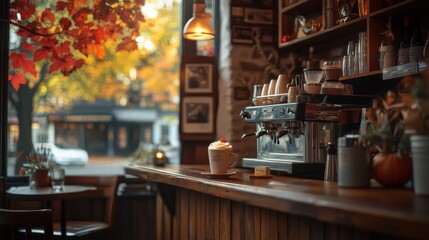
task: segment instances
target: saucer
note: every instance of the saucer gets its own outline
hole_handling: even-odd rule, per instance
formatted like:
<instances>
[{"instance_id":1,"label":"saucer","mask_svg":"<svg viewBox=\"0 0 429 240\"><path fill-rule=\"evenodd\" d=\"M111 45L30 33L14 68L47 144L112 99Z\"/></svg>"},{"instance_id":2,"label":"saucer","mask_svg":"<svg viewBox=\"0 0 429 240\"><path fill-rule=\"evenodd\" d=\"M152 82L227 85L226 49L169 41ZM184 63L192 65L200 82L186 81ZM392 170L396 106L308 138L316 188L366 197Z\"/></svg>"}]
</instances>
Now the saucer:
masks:
<instances>
[{"instance_id":1,"label":"saucer","mask_svg":"<svg viewBox=\"0 0 429 240\"><path fill-rule=\"evenodd\" d=\"M229 171L226 173L211 173L211 171L209 170L207 171L202 171L201 174L204 175L205 175L212 178L223 178L228 177L235 174L237 173L234 171Z\"/></svg>"}]
</instances>

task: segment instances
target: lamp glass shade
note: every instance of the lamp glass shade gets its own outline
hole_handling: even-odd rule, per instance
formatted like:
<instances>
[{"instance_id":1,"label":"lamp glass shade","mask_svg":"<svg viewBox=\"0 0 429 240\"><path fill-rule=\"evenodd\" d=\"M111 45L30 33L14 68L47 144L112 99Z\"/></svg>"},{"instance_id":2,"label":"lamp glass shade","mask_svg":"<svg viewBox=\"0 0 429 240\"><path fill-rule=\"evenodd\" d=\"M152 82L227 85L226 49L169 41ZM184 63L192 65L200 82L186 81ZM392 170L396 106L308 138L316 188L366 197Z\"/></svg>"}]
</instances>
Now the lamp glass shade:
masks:
<instances>
[{"instance_id":1,"label":"lamp glass shade","mask_svg":"<svg viewBox=\"0 0 429 240\"><path fill-rule=\"evenodd\" d=\"M204 8L204 4L200 4L196 3L198 4L194 4L194 16L186 23L184 27L183 34L185 39L194 40L210 40L215 38L214 31L210 19L209 14L205 13Z\"/></svg>"}]
</instances>

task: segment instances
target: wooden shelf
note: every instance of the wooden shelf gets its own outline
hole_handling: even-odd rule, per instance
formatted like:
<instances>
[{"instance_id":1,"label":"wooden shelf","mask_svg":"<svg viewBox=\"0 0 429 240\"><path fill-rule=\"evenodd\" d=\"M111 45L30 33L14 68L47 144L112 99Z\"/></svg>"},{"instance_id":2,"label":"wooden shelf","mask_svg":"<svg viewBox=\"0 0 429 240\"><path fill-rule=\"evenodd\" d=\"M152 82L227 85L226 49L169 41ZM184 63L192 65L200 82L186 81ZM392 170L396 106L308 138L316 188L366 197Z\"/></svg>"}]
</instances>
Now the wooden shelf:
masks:
<instances>
[{"instance_id":1,"label":"wooden shelf","mask_svg":"<svg viewBox=\"0 0 429 240\"><path fill-rule=\"evenodd\" d=\"M321 10L322 2L323 1L315 0L302 0L295 3L281 9L281 13L293 14L297 14L299 13L301 14L309 12L316 10Z\"/></svg>"},{"instance_id":2,"label":"wooden shelf","mask_svg":"<svg viewBox=\"0 0 429 240\"><path fill-rule=\"evenodd\" d=\"M410 10L415 9L415 8L419 2L418 0L405 0L393 5L379 10L371 13L370 12L369 17L385 17L398 15L403 16L406 11ZM423 1L420 1L420 3L423 3Z\"/></svg>"},{"instance_id":3,"label":"wooden shelf","mask_svg":"<svg viewBox=\"0 0 429 240\"><path fill-rule=\"evenodd\" d=\"M343 24L329 28L320 30L319 32L283 42L282 40L293 37L295 33L294 24L294 16L318 11L322 12L322 23L325 23L327 16L323 11L326 3L323 1L303 0L286 7L279 9L279 16L278 45L280 54L288 54L292 52L298 56L302 56L308 53L309 47L313 46L316 54L319 58L326 59L339 59L344 55L347 44L350 41L356 42L358 38L358 32L367 32L367 56L369 73L341 78L339 80L356 85L367 80L380 80L395 79L402 74L408 75L419 71L409 71L400 67L384 74L379 69L378 51L382 37L380 33L385 30L388 18L392 16L392 30L396 37L400 38L404 15L410 17L416 14L419 18L420 24L420 28L422 32L429 28L428 22L429 18L428 12L429 6L429 0L396 0L395 4L389 5L384 1L372 0L368 2L368 15L351 20ZM336 14L338 11L338 6L334 4Z\"/></svg>"},{"instance_id":4,"label":"wooden shelf","mask_svg":"<svg viewBox=\"0 0 429 240\"><path fill-rule=\"evenodd\" d=\"M295 48L309 47L315 44L319 44L324 41L331 41L332 39L345 38L350 37L351 33L357 33L362 30L366 30L367 21L367 17L362 17L355 19L340 25L338 25L328 29L322 30L318 32L301 38L295 39L285 43L281 43L279 47L284 49Z\"/></svg>"},{"instance_id":5,"label":"wooden shelf","mask_svg":"<svg viewBox=\"0 0 429 240\"><path fill-rule=\"evenodd\" d=\"M357 80L355 79L368 78L375 77L379 78L381 76L382 72L381 70L375 70L377 71L373 71L361 74L351 76L343 77L342 77L338 80L342 81Z\"/></svg>"}]
</instances>

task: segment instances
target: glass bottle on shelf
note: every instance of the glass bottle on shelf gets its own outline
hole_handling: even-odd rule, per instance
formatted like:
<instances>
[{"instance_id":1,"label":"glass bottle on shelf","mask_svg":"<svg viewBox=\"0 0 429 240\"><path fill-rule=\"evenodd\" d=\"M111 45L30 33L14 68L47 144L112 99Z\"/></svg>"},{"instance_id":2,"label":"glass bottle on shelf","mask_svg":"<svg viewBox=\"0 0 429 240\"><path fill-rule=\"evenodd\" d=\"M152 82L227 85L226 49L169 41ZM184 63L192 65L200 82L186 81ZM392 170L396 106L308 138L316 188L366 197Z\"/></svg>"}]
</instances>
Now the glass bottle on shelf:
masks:
<instances>
[{"instance_id":1,"label":"glass bottle on shelf","mask_svg":"<svg viewBox=\"0 0 429 240\"><path fill-rule=\"evenodd\" d=\"M423 56L425 59L429 58L429 30L428 28L428 33L426 41L424 47L423 52Z\"/></svg>"},{"instance_id":2,"label":"glass bottle on shelf","mask_svg":"<svg viewBox=\"0 0 429 240\"><path fill-rule=\"evenodd\" d=\"M423 38L421 34L419 19L417 14L414 15L414 20L412 26L412 36L410 41L409 54L409 62L413 62L421 60L423 57L423 44L424 46Z\"/></svg>"},{"instance_id":3,"label":"glass bottle on shelf","mask_svg":"<svg viewBox=\"0 0 429 240\"><path fill-rule=\"evenodd\" d=\"M400 43L398 51L398 64L404 64L409 62L409 50L410 34L411 36L409 25L409 21L408 17L404 17L404 24L402 33L402 37Z\"/></svg>"},{"instance_id":4,"label":"glass bottle on shelf","mask_svg":"<svg viewBox=\"0 0 429 240\"><path fill-rule=\"evenodd\" d=\"M392 31L391 30L391 18L390 16L388 22L386 26L387 30L381 33L382 37L380 46L379 51L379 65L381 70L396 65L396 59L395 55L396 51L395 46L395 39Z\"/></svg>"}]
</instances>

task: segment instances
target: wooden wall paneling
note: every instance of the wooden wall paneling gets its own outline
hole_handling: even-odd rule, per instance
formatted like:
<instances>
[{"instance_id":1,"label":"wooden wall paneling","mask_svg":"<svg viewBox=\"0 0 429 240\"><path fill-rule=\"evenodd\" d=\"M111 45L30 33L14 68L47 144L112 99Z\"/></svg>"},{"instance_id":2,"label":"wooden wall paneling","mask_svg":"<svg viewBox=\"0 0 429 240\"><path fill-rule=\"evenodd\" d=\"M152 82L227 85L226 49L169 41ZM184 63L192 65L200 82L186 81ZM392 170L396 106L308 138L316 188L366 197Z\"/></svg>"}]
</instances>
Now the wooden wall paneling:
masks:
<instances>
[{"instance_id":1,"label":"wooden wall paneling","mask_svg":"<svg viewBox=\"0 0 429 240\"><path fill-rule=\"evenodd\" d=\"M279 212L270 210L269 213L270 217L269 230L269 239L272 240L277 240L278 238L278 213Z\"/></svg>"},{"instance_id":2,"label":"wooden wall paneling","mask_svg":"<svg viewBox=\"0 0 429 240\"><path fill-rule=\"evenodd\" d=\"M324 239L334 240L338 239L338 225L336 224L325 224L325 232Z\"/></svg>"},{"instance_id":3,"label":"wooden wall paneling","mask_svg":"<svg viewBox=\"0 0 429 240\"><path fill-rule=\"evenodd\" d=\"M288 230L288 240L298 240L299 238L299 217L295 215L290 214L289 216L288 214L288 226L287 224Z\"/></svg>"},{"instance_id":4,"label":"wooden wall paneling","mask_svg":"<svg viewBox=\"0 0 429 240\"><path fill-rule=\"evenodd\" d=\"M313 240L323 240L324 238L324 225L322 222L315 220L311 219L313 220L310 220L310 239Z\"/></svg>"},{"instance_id":5,"label":"wooden wall paneling","mask_svg":"<svg viewBox=\"0 0 429 240\"><path fill-rule=\"evenodd\" d=\"M288 239L288 214L284 213L279 213L278 216L278 238L282 240L284 239ZM322 226L323 228L323 223Z\"/></svg>"},{"instance_id":6,"label":"wooden wall paneling","mask_svg":"<svg viewBox=\"0 0 429 240\"><path fill-rule=\"evenodd\" d=\"M254 222L255 240L257 240L261 239L261 208L257 207L250 206L248 207L253 207L254 221Z\"/></svg>"},{"instance_id":7,"label":"wooden wall paneling","mask_svg":"<svg viewBox=\"0 0 429 240\"><path fill-rule=\"evenodd\" d=\"M339 240L343 240L352 239L352 236L353 232L351 227L347 226L341 226L340 228L339 226L338 234L338 238Z\"/></svg>"},{"instance_id":8,"label":"wooden wall paneling","mask_svg":"<svg viewBox=\"0 0 429 240\"><path fill-rule=\"evenodd\" d=\"M189 191L189 239L197 239L197 212L196 203L197 205L196 199L196 195L197 193L193 191Z\"/></svg>"},{"instance_id":9,"label":"wooden wall paneling","mask_svg":"<svg viewBox=\"0 0 429 240\"><path fill-rule=\"evenodd\" d=\"M162 216L163 218L163 213L164 205L161 197L160 194L157 194L156 201L156 239L158 240L162 240L163 235L162 237L163 228L162 223L163 221Z\"/></svg>"},{"instance_id":10,"label":"wooden wall paneling","mask_svg":"<svg viewBox=\"0 0 429 240\"><path fill-rule=\"evenodd\" d=\"M370 239L370 235L367 231L359 230L355 229L353 232L352 237L351 239L353 240L366 239Z\"/></svg>"},{"instance_id":11,"label":"wooden wall paneling","mask_svg":"<svg viewBox=\"0 0 429 240\"><path fill-rule=\"evenodd\" d=\"M182 240L188 240L189 238L189 198L190 190L180 189L179 193L181 201L180 202L180 206L181 207L176 210L180 212L179 227L180 236L179 239Z\"/></svg>"},{"instance_id":12,"label":"wooden wall paneling","mask_svg":"<svg viewBox=\"0 0 429 240\"><path fill-rule=\"evenodd\" d=\"M220 214L219 223L220 229L219 239L224 240L232 239L231 238L231 228L230 230L231 224L230 222L231 218L231 201L226 199L221 198L223 199L220 199Z\"/></svg>"},{"instance_id":13,"label":"wooden wall paneling","mask_svg":"<svg viewBox=\"0 0 429 240\"><path fill-rule=\"evenodd\" d=\"M300 217L299 220L299 239L302 240L309 240L310 238L310 219L306 217Z\"/></svg>"},{"instance_id":14,"label":"wooden wall paneling","mask_svg":"<svg viewBox=\"0 0 429 240\"><path fill-rule=\"evenodd\" d=\"M173 217L173 232L172 239L175 240L179 240L180 238L180 228L179 224L181 213L180 207L181 207L182 200L180 197L181 191L183 190L179 189L176 189L175 193L176 195L175 200L176 198L175 206L175 210L176 208L175 214Z\"/></svg>"},{"instance_id":15,"label":"wooden wall paneling","mask_svg":"<svg viewBox=\"0 0 429 240\"><path fill-rule=\"evenodd\" d=\"M216 240L220 240L220 231L221 233L220 226L220 209L221 209L220 205L220 201L221 199L217 197L215 197L214 200L214 235L214 239Z\"/></svg>"},{"instance_id":16,"label":"wooden wall paneling","mask_svg":"<svg viewBox=\"0 0 429 240\"><path fill-rule=\"evenodd\" d=\"M261 209L261 216L260 220L261 230L260 238L264 240L265 240L269 239L270 221L270 216L269 212L270 210L262 208Z\"/></svg>"},{"instance_id":17,"label":"wooden wall paneling","mask_svg":"<svg viewBox=\"0 0 429 240\"><path fill-rule=\"evenodd\" d=\"M244 205L244 235L245 239L258 240L260 239L260 208L247 205Z\"/></svg>"},{"instance_id":18,"label":"wooden wall paneling","mask_svg":"<svg viewBox=\"0 0 429 240\"><path fill-rule=\"evenodd\" d=\"M215 197L207 195L205 198L205 239L208 240L213 240L215 236L214 234L215 224Z\"/></svg>"},{"instance_id":19,"label":"wooden wall paneling","mask_svg":"<svg viewBox=\"0 0 429 240\"><path fill-rule=\"evenodd\" d=\"M156 239L160 239L164 240L175 239L185 240L202 239L229 240L227 239L239 240L243 239L248 240L270 239L277 240L292 240L296 239L303 240L317 240L322 239L331 240L378 239L387 239L392 240L391 236L375 234L370 232L354 229L350 227L336 224L324 223L317 220L305 217L252 206L241 202L237 202L222 198L211 196L195 191L183 189L176 190L176 216L171 216L160 195L156 196L156 224Z\"/></svg>"},{"instance_id":20,"label":"wooden wall paneling","mask_svg":"<svg viewBox=\"0 0 429 240\"><path fill-rule=\"evenodd\" d=\"M244 211L243 204L240 202L232 202L231 205L231 233L231 238L234 240L244 240Z\"/></svg>"},{"instance_id":21,"label":"wooden wall paneling","mask_svg":"<svg viewBox=\"0 0 429 240\"><path fill-rule=\"evenodd\" d=\"M197 193L196 195L196 199L197 205L196 203L197 215L197 239L204 239L205 237L206 225L205 220L206 222L205 205L205 195L201 193Z\"/></svg>"},{"instance_id":22,"label":"wooden wall paneling","mask_svg":"<svg viewBox=\"0 0 429 240\"><path fill-rule=\"evenodd\" d=\"M164 205L163 212L163 230L164 228L163 234L163 238L164 240L168 240L172 239L172 217L166 205Z\"/></svg>"}]
</instances>

